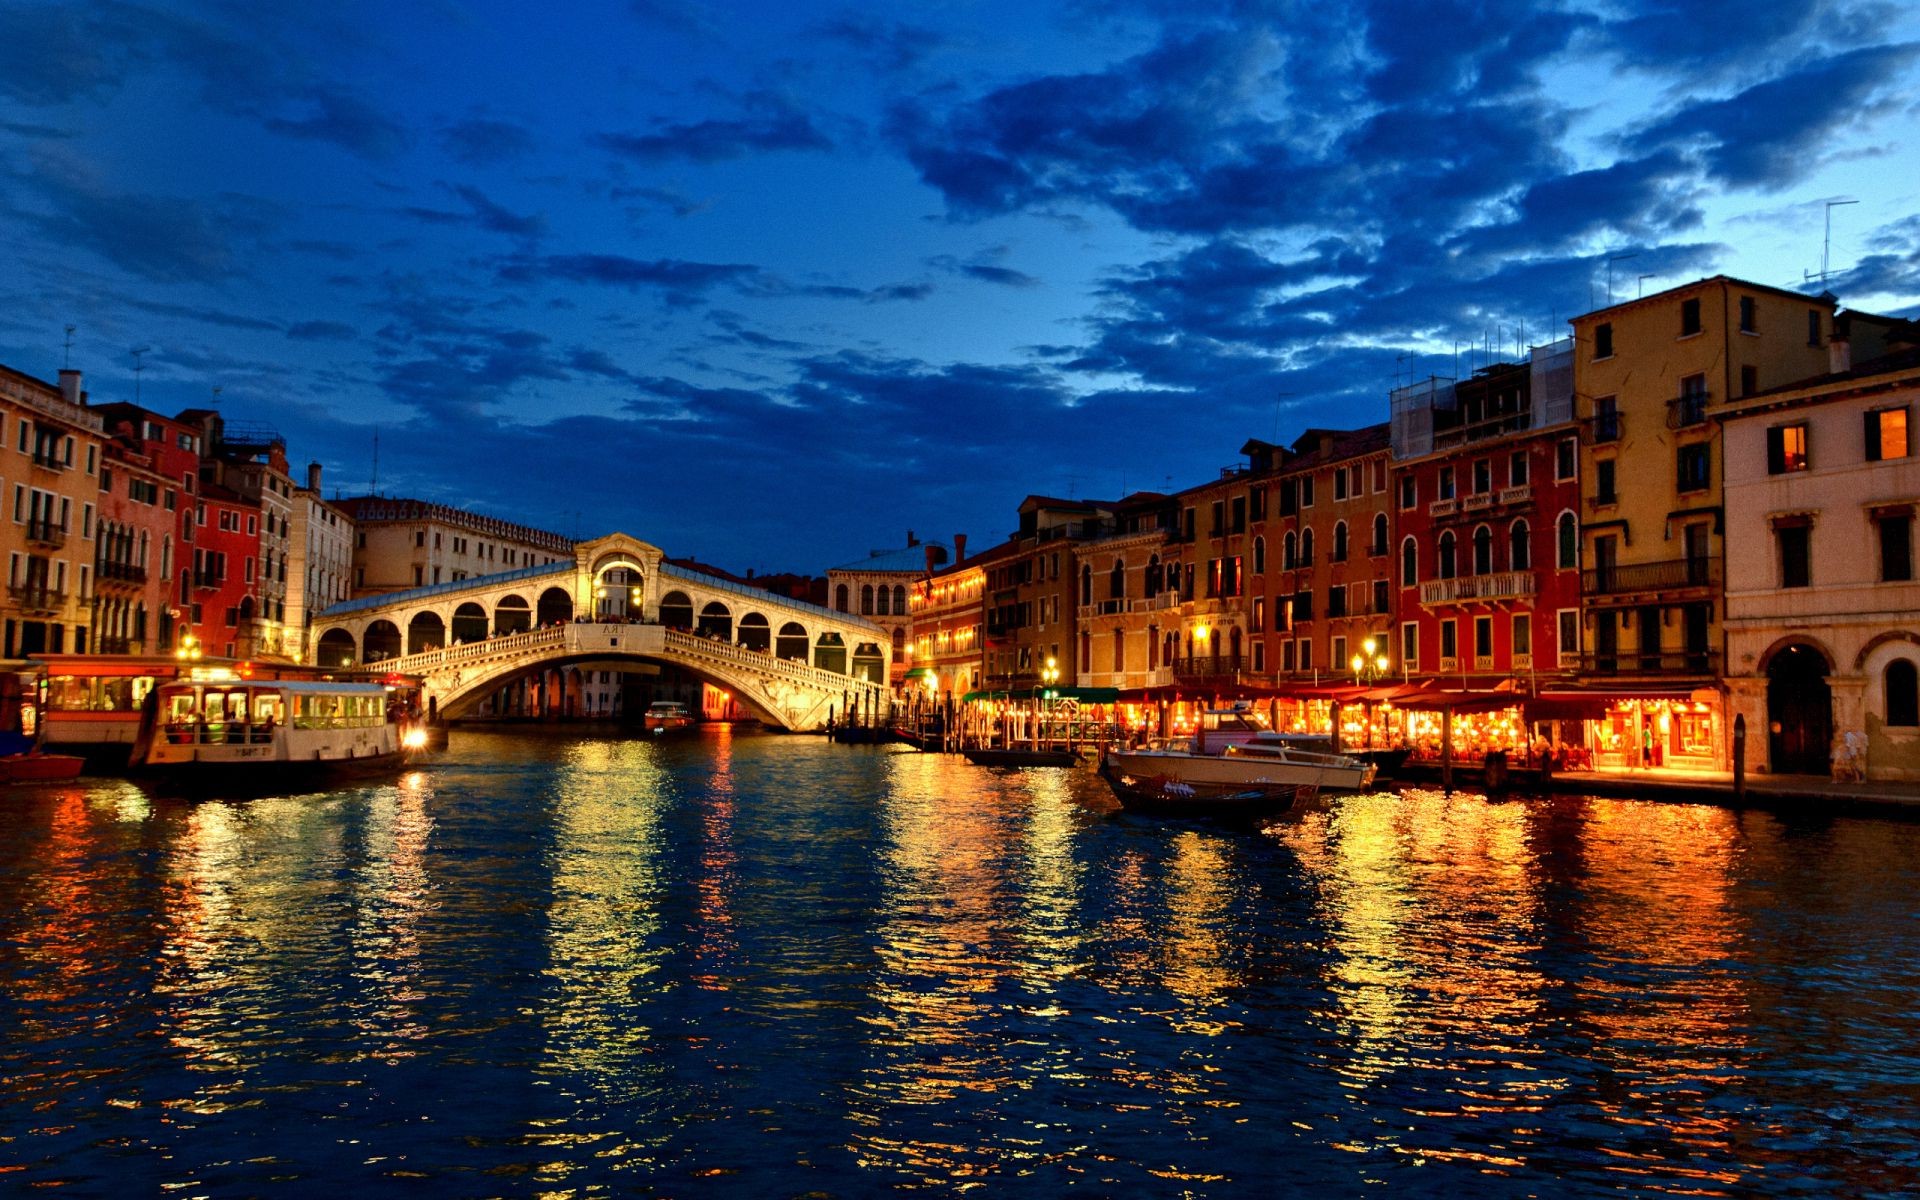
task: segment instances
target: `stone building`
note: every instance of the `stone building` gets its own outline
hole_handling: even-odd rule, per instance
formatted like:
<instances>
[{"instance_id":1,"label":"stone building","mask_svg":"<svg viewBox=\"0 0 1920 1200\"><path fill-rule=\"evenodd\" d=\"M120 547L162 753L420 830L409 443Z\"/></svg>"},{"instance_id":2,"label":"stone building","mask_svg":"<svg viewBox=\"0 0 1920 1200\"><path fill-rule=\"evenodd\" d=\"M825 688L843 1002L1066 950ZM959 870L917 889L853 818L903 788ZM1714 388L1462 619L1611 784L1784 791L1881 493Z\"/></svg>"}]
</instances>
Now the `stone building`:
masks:
<instances>
[{"instance_id":1,"label":"stone building","mask_svg":"<svg viewBox=\"0 0 1920 1200\"><path fill-rule=\"evenodd\" d=\"M306 485L295 489L291 498L291 525L288 539L286 623L290 638L297 639L298 650L310 661L316 649L308 635L312 614L350 597L354 547L354 523L345 511L323 499L321 488L322 468L317 462L308 465Z\"/></svg>"},{"instance_id":2,"label":"stone building","mask_svg":"<svg viewBox=\"0 0 1920 1200\"><path fill-rule=\"evenodd\" d=\"M32 653L89 652L93 601L93 571L99 471L104 439L101 416L86 406L79 371L61 371L57 386L5 367L0 367L0 491L8 519L0 522L7 557L8 587L0 602L0 658L14 665Z\"/></svg>"},{"instance_id":3,"label":"stone building","mask_svg":"<svg viewBox=\"0 0 1920 1200\"><path fill-rule=\"evenodd\" d=\"M573 542L559 534L434 503L413 499L366 496L335 500L332 505L355 524L352 597L359 598L549 564L573 557Z\"/></svg>"},{"instance_id":4,"label":"stone building","mask_svg":"<svg viewBox=\"0 0 1920 1200\"><path fill-rule=\"evenodd\" d=\"M890 685L898 688L913 665L909 637L912 621L908 599L915 585L927 579L932 572L946 566L950 558L947 547L938 543L922 544L910 530L903 548L870 551L867 557L831 569L826 573L831 608L844 613L856 613L873 621L884 630L892 646Z\"/></svg>"}]
</instances>

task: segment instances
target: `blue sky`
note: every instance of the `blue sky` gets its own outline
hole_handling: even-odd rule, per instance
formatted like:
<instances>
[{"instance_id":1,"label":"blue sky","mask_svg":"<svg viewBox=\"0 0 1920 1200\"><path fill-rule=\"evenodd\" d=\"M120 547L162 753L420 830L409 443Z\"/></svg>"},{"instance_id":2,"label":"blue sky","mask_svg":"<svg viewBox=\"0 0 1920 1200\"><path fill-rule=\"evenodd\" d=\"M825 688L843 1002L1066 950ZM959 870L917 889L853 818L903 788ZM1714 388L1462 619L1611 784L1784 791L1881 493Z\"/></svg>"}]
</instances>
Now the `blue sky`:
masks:
<instances>
[{"instance_id":1,"label":"blue sky","mask_svg":"<svg viewBox=\"0 0 1920 1200\"><path fill-rule=\"evenodd\" d=\"M1097 496L1199 482L1233 461L1244 439L1382 419L1395 380L1452 371L1456 342L1540 340L1604 296L1609 257L1618 297L1720 271L1791 287L1819 268L1825 201L1838 198L1828 285L1852 307L1914 314L1920 293L1920 18L1896 4L1622 0L1590 4L931 3L881 6L586 0L572 5L0 3L0 362L50 379L61 365L66 324L95 399L131 399L142 345L141 400L169 411L216 401L232 420L270 423L348 495L368 489L379 435L379 487L582 535L618 528L731 569L815 571L919 535L997 540L1028 492Z\"/></svg>"}]
</instances>

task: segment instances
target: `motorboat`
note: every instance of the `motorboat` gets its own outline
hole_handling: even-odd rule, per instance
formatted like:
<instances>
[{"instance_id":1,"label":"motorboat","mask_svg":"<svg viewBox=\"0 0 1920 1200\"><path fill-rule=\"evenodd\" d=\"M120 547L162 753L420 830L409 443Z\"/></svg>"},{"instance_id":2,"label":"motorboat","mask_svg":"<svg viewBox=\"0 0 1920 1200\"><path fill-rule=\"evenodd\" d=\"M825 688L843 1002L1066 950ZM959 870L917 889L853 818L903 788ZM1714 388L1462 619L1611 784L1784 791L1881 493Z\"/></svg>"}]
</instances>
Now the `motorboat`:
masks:
<instances>
[{"instance_id":1,"label":"motorboat","mask_svg":"<svg viewBox=\"0 0 1920 1200\"><path fill-rule=\"evenodd\" d=\"M296 786L397 769L427 744L427 733L386 685L328 681L213 679L168 682L157 687L147 697L129 765L138 774L202 787Z\"/></svg>"},{"instance_id":2,"label":"motorboat","mask_svg":"<svg viewBox=\"0 0 1920 1200\"><path fill-rule=\"evenodd\" d=\"M1102 773L1124 804L1178 808L1189 801L1196 808L1292 803L1304 792L1364 789L1372 784L1378 770L1374 764L1326 749L1310 748L1295 738L1275 734L1257 721L1249 709L1237 708L1204 712L1200 727L1188 738L1131 749L1112 749L1103 758Z\"/></svg>"},{"instance_id":3,"label":"motorboat","mask_svg":"<svg viewBox=\"0 0 1920 1200\"><path fill-rule=\"evenodd\" d=\"M0 757L0 782L15 783L57 782L76 778L85 766L85 759L80 756L44 753L36 749L29 752Z\"/></svg>"},{"instance_id":4,"label":"motorboat","mask_svg":"<svg viewBox=\"0 0 1920 1200\"><path fill-rule=\"evenodd\" d=\"M1023 767L1073 767L1080 761L1079 753L1069 750L1036 746L1014 746L1010 747L979 747L963 749L962 754L970 763L983 766L1016 768Z\"/></svg>"},{"instance_id":5,"label":"motorboat","mask_svg":"<svg viewBox=\"0 0 1920 1200\"><path fill-rule=\"evenodd\" d=\"M654 701L643 715L643 726L648 732L657 734L687 729L695 725L695 720L684 703L676 701Z\"/></svg>"}]
</instances>

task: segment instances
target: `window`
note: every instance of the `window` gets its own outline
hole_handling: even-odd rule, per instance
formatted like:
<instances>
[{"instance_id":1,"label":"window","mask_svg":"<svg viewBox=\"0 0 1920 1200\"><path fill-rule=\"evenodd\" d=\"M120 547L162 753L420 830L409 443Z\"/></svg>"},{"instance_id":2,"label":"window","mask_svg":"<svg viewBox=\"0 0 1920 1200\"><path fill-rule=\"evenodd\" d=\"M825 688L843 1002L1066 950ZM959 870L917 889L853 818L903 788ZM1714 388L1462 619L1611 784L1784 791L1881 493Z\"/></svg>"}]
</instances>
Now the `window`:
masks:
<instances>
[{"instance_id":1,"label":"window","mask_svg":"<svg viewBox=\"0 0 1920 1200\"><path fill-rule=\"evenodd\" d=\"M1530 545L1530 530L1526 520L1516 520L1511 526L1509 532L1509 565L1511 570L1522 571L1530 569L1531 564Z\"/></svg>"},{"instance_id":2,"label":"window","mask_svg":"<svg viewBox=\"0 0 1920 1200\"><path fill-rule=\"evenodd\" d=\"M1682 492L1705 490L1710 484L1709 443L1699 442L1678 447L1676 463L1676 488Z\"/></svg>"},{"instance_id":3,"label":"window","mask_svg":"<svg viewBox=\"0 0 1920 1200\"><path fill-rule=\"evenodd\" d=\"M1417 490L1416 481L1411 474L1400 476L1399 483L1399 509L1406 510L1414 508L1417 502Z\"/></svg>"},{"instance_id":4,"label":"window","mask_svg":"<svg viewBox=\"0 0 1920 1200\"><path fill-rule=\"evenodd\" d=\"M1912 519L1910 513L1887 512L1880 515L1876 519L1881 561L1881 580L1887 582L1908 582L1913 580L1911 540Z\"/></svg>"},{"instance_id":5,"label":"window","mask_svg":"<svg viewBox=\"0 0 1920 1200\"><path fill-rule=\"evenodd\" d=\"M1562 665L1577 665L1579 654L1579 615L1577 610L1567 609L1558 611L1557 617L1558 649L1559 660Z\"/></svg>"},{"instance_id":6,"label":"window","mask_svg":"<svg viewBox=\"0 0 1920 1200\"><path fill-rule=\"evenodd\" d=\"M1311 566L1314 560L1314 535L1311 527L1301 530L1299 560L1301 566Z\"/></svg>"},{"instance_id":7,"label":"window","mask_svg":"<svg viewBox=\"0 0 1920 1200\"><path fill-rule=\"evenodd\" d=\"M1906 408L1875 410L1865 414L1865 456L1867 461L1878 461L1906 457L1909 452L1908 417Z\"/></svg>"},{"instance_id":8,"label":"window","mask_svg":"<svg viewBox=\"0 0 1920 1200\"><path fill-rule=\"evenodd\" d=\"M1283 568L1291 570L1299 565L1297 539L1294 532L1290 531L1283 536Z\"/></svg>"},{"instance_id":9,"label":"window","mask_svg":"<svg viewBox=\"0 0 1920 1200\"><path fill-rule=\"evenodd\" d=\"M1887 666L1883 677L1886 696L1886 726L1912 727L1920 724L1920 673L1913 662L1907 659L1896 659Z\"/></svg>"},{"instance_id":10,"label":"window","mask_svg":"<svg viewBox=\"0 0 1920 1200\"><path fill-rule=\"evenodd\" d=\"M1810 524L1803 518L1784 518L1774 523L1778 547L1780 571L1780 587L1785 588L1802 588L1810 586Z\"/></svg>"},{"instance_id":11,"label":"window","mask_svg":"<svg viewBox=\"0 0 1920 1200\"><path fill-rule=\"evenodd\" d=\"M1437 577L1444 579L1454 578L1456 574L1456 538L1450 530L1442 533L1437 543Z\"/></svg>"},{"instance_id":12,"label":"window","mask_svg":"<svg viewBox=\"0 0 1920 1200\"><path fill-rule=\"evenodd\" d=\"M1348 560L1349 542L1348 524L1343 520L1336 523L1330 560L1336 563L1343 563Z\"/></svg>"},{"instance_id":13,"label":"window","mask_svg":"<svg viewBox=\"0 0 1920 1200\"><path fill-rule=\"evenodd\" d=\"M1347 603L1347 589L1345 585L1336 584L1329 587L1328 593L1327 615L1330 619L1348 616Z\"/></svg>"},{"instance_id":14,"label":"window","mask_svg":"<svg viewBox=\"0 0 1920 1200\"><path fill-rule=\"evenodd\" d=\"M1478 576L1492 573L1492 531L1485 525L1478 526L1473 535L1473 570Z\"/></svg>"},{"instance_id":15,"label":"window","mask_svg":"<svg viewBox=\"0 0 1920 1200\"><path fill-rule=\"evenodd\" d=\"M1822 344L1822 318L1820 310L1810 308L1807 313L1808 346L1817 347Z\"/></svg>"},{"instance_id":16,"label":"window","mask_svg":"<svg viewBox=\"0 0 1920 1200\"><path fill-rule=\"evenodd\" d=\"M1767 465L1769 474L1782 474L1808 470L1809 464L1808 425L1803 422L1769 428L1767 432Z\"/></svg>"},{"instance_id":17,"label":"window","mask_svg":"<svg viewBox=\"0 0 1920 1200\"><path fill-rule=\"evenodd\" d=\"M1681 331L1680 336L1685 337L1698 334L1702 331L1701 318L1701 302L1697 297L1681 301Z\"/></svg>"},{"instance_id":18,"label":"window","mask_svg":"<svg viewBox=\"0 0 1920 1200\"><path fill-rule=\"evenodd\" d=\"M1256 633L1265 632L1266 626L1266 601L1264 597L1254 597L1251 613L1251 631ZM1262 643L1256 643L1256 647Z\"/></svg>"},{"instance_id":19,"label":"window","mask_svg":"<svg viewBox=\"0 0 1920 1200\"><path fill-rule=\"evenodd\" d=\"M1298 644L1298 659L1300 671L1309 671L1313 669L1313 643L1310 639L1302 638Z\"/></svg>"},{"instance_id":20,"label":"window","mask_svg":"<svg viewBox=\"0 0 1920 1200\"><path fill-rule=\"evenodd\" d=\"M1440 656L1443 661L1457 659L1457 622L1452 619L1442 620L1440 627Z\"/></svg>"},{"instance_id":21,"label":"window","mask_svg":"<svg viewBox=\"0 0 1920 1200\"><path fill-rule=\"evenodd\" d=\"M1514 613L1511 618L1511 654L1517 658L1522 656L1531 657L1531 616L1526 613Z\"/></svg>"},{"instance_id":22,"label":"window","mask_svg":"<svg viewBox=\"0 0 1920 1200\"><path fill-rule=\"evenodd\" d=\"M1577 523L1572 513L1562 513L1557 524L1557 564L1559 569L1566 570L1576 569L1578 563L1578 534Z\"/></svg>"},{"instance_id":23,"label":"window","mask_svg":"<svg viewBox=\"0 0 1920 1200\"><path fill-rule=\"evenodd\" d=\"M1609 458L1596 461L1596 486L1595 503L1601 505L1609 505L1617 503L1616 478L1616 465L1613 459Z\"/></svg>"},{"instance_id":24,"label":"window","mask_svg":"<svg viewBox=\"0 0 1920 1200\"><path fill-rule=\"evenodd\" d=\"M1529 456L1525 451L1512 453L1509 462L1509 486L1515 487L1526 486L1529 482Z\"/></svg>"},{"instance_id":25,"label":"window","mask_svg":"<svg viewBox=\"0 0 1920 1200\"><path fill-rule=\"evenodd\" d=\"M1757 393L1759 389L1758 378L1758 370L1756 366L1749 364L1740 367L1741 391L1743 396L1750 396Z\"/></svg>"},{"instance_id":26,"label":"window","mask_svg":"<svg viewBox=\"0 0 1920 1200\"><path fill-rule=\"evenodd\" d=\"M1376 615L1386 614L1390 611L1389 582L1386 578L1378 578L1372 581L1372 605L1371 612Z\"/></svg>"},{"instance_id":27,"label":"window","mask_svg":"<svg viewBox=\"0 0 1920 1200\"><path fill-rule=\"evenodd\" d=\"M1750 333L1757 333L1756 314L1756 300L1750 296L1740 296L1739 301L1739 328L1741 332Z\"/></svg>"},{"instance_id":28,"label":"window","mask_svg":"<svg viewBox=\"0 0 1920 1200\"><path fill-rule=\"evenodd\" d=\"M1347 638L1343 635L1331 638L1331 647L1330 666L1336 670L1340 669L1348 663L1347 646Z\"/></svg>"},{"instance_id":29,"label":"window","mask_svg":"<svg viewBox=\"0 0 1920 1200\"><path fill-rule=\"evenodd\" d=\"M1281 669L1286 672L1292 672L1295 668L1295 642L1290 639L1281 642Z\"/></svg>"},{"instance_id":30,"label":"window","mask_svg":"<svg viewBox=\"0 0 1920 1200\"><path fill-rule=\"evenodd\" d=\"M1314 503L1314 484L1312 475L1299 478L1299 503L1302 508L1312 507Z\"/></svg>"},{"instance_id":31,"label":"window","mask_svg":"<svg viewBox=\"0 0 1920 1200\"><path fill-rule=\"evenodd\" d=\"M1401 631L1401 656L1404 669L1409 670L1417 669L1418 663L1418 623L1409 621L1402 624Z\"/></svg>"},{"instance_id":32,"label":"window","mask_svg":"<svg viewBox=\"0 0 1920 1200\"><path fill-rule=\"evenodd\" d=\"M1334 497L1335 501L1346 500L1348 493L1348 479L1346 470L1343 468L1334 470L1333 480L1334 486Z\"/></svg>"},{"instance_id":33,"label":"window","mask_svg":"<svg viewBox=\"0 0 1920 1200\"><path fill-rule=\"evenodd\" d=\"M1491 659L1493 652L1492 618L1488 616L1479 616L1474 618L1474 652L1477 659Z\"/></svg>"},{"instance_id":34,"label":"window","mask_svg":"<svg viewBox=\"0 0 1920 1200\"><path fill-rule=\"evenodd\" d=\"M1417 567L1417 542L1410 536L1403 540L1401 555L1401 587L1413 587L1418 582Z\"/></svg>"},{"instance_id":35,"label":"window","mask_svg":"<svg viewBox=\"0 0 1920 1200\"><path fill-rule=\"evenodd\" d=\"M1621 435L1621 422L1616 395L1595 397L1592 430L1593 441L1604 442L1617 440Z\"/></svg>"},{"instance_id":36,"label":"window","mask_svg":"<svg viewBox=\"0 0 1920 1200\"><path fill-rule=\"evenodd\" d=\"M1253 571L1256 575L1264 573L1266 569L1266 551L1264 538L1256 536L1253 541L1252 551L1253 563Z\"/></svg>"},{"instance_id":37,"label":"window","mask_svg":"<svg viewBox=\"0 0 1920 1200\"><path fill-rule=\"evenodd\" d=\"M1440 469L1438 481L1438 499L1443 500L1453 499L1455 495L1455 477L1453 468L1449 466Z\"/></svg>"},{"instance_id":38,"label":"window","mask_svg":"<svg viewBox=\"0 0 1920 1200\"><path fill-rule=\"evenodd\" d=\"M1487 459L1475 460L1472 466L1472 485L1473 493L1477 495L1488 493L1491 489L1491 462Z\"/></svg>"},{"instance_id":39,"label":"window","mask_svg":"<svg viewBox=\"0 0 1920 1200\"><path fill-rule=\"evenodd\" d=\"M1373 522L1370 552L1371 556L1384 556L1388 554L1388 521L1385 513L1375 515Z\"/></svg>"},{"instance_id":40,"label":"window","mask_svg":"<svg viewBox=\"0 0 1920 1200\"><path fill-rule=\"evenodd\" d=\"M1571 480L1576 476L1577 460L1577 444L1573 438L1560 440L1556 448L1555 480L1562 482Z\"/></svg>"},{"instance_id":41,"label":"window","mask_svg":"<svg viewBox=\"0 0 1920 1200\"><path fill-rule=\"evenodd\" d=\"M1595 327L1593 357L1595 361L1612 357L1614 353L1613 330L1611 323L1601 323Z\"/></svg>"}]
</instances>

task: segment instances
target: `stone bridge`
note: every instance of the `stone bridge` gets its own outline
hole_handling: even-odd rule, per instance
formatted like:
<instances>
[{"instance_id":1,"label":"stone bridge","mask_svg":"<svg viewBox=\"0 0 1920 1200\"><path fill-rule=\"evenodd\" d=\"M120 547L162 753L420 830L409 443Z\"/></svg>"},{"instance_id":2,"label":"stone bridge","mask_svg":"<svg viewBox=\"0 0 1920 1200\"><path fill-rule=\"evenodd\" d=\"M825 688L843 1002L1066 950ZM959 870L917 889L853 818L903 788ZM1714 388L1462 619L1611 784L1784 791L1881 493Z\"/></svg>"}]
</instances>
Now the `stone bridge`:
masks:
<instances>
[{"instance_id":1,"label":"stone bridge","mask_svg":"<svg viewBox=\"0 0 1920 1200\"><path fill-rule=\"evenodd\" d=\"M505 685L557 667L645 662L673 664L725 690L767 722L792 730L817 728L845 704L880 704L888 675L891 641L871 622L668 563L658 548L618 533L576 546L575 560L347 601L314 615L313 660L319 666L378 669L422 678L428 698L443 717L458 719Z\"/></svg>"}]
</instances>

